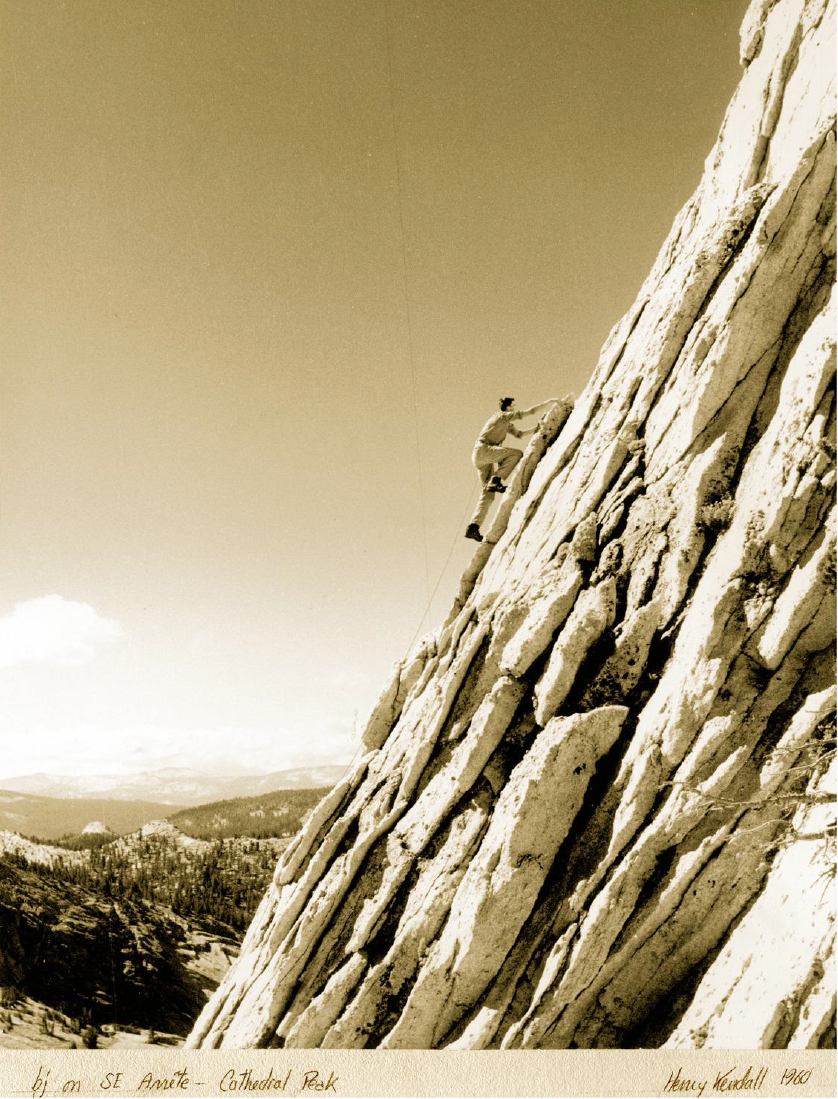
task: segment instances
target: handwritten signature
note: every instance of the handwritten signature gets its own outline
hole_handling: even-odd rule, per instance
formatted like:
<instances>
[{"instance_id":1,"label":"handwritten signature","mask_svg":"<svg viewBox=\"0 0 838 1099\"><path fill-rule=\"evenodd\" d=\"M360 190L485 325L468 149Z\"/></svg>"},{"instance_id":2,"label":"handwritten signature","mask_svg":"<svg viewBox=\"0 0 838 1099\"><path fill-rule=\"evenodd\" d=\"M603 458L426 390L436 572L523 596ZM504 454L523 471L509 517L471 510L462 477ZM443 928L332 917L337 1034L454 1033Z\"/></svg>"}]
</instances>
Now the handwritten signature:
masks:
<instances>
[{"instance_id":1,"label":"handwritten signature","mask_svg":"<svg viewBox=\"0 0 838 1099\"><path fill-rule=\"evenodd\" d=\"M708 1091L718 1093L748 1091L758 1092L762 1090L768 1074L768 1066L756 1070L750 1064L741 1075L737 1075L738 1069L735 1065L725 1071L717 1073L714 1079L685 1074L681 1065L671 1072L662 1090L664 1094L683 1094L695 1096L699 1099ZM806 1084L811 1076L812 1068L800 1069L792 1067L783 1070L780 1079L780 1086L787 1087Z\"/></svg>"}]
</instances>

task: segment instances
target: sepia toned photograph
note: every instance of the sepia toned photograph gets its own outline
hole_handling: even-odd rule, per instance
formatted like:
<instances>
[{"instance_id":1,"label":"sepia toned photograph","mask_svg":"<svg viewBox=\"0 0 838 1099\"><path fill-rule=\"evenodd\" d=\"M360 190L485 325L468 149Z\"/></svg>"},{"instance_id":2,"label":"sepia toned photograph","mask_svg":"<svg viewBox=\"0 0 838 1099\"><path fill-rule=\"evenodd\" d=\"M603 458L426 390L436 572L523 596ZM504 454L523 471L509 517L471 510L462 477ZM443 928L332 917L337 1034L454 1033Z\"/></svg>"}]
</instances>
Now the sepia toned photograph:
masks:
<instances>
[{"instance_id":1,"label":"sepia toned photograph","mask_svg":"<svg viewBox=\"0 0 838 1099\"><path fill-rule=\"evenodd\" d=\"M835 288L835 0L0 0L0 714L0 1090L9 1095L271 1092L360 1094L619 1094L628 1080L572 1082L535 1055L561 1051L569 1073L599 1050L655 1054L658 1075L624 1094L831 1094L836 1043ZM424 1052L425 1077L347 1077L348 1051L371 1051L365 1065L396 1065L387 1053ZM510 1074L469 1085L443 1073L475 1050L499 1055L474 1070ZM702 1075L698 1051L723 1057Z\"/></svg>"}]
</instances>

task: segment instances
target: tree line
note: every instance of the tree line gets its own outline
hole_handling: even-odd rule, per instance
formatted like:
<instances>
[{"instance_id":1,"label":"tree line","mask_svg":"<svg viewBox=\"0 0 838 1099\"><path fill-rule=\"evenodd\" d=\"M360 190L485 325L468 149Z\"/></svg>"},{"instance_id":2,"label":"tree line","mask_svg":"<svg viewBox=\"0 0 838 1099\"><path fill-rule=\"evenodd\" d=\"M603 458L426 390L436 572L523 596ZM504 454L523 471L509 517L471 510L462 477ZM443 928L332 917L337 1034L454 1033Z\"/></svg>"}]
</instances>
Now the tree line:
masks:
<instances>
[{"instance_id":1,"label":"tree line","mask_svg":"<svg viewBox=\"0 0 838 1099\"><path fill-rule=\"evenodd\" d=\"M246 929L271 878L278 859L276 845L256 840L215 840L208 848L197 851L147 839L127 847L113 843L91 848L88 858L80 863L60 861L48 866L29 862L22 856L13 860L38 875L77 885L110 900L146 901L164 905L183 917L219 923L241 935Z\"/></svg>"}]
</instances>

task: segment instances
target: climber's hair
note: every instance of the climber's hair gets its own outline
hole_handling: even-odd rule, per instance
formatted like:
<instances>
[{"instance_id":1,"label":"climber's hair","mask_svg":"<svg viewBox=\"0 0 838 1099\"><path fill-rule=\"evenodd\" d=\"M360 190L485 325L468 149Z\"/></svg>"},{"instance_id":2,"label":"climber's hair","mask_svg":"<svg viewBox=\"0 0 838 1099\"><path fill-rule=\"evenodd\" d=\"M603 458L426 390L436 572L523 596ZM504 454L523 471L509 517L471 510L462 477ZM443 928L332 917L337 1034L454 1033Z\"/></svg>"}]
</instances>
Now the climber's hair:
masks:
<instances>
[{"instance_id":1,"label":"climber's hair","mask_svg":"<svg viewBox=\"0 0 838 1099\"><path fill-rule=\"evenodd\" d=\"M499 402L500 410L505 411L511 406L514 401L514 397L507 397L509 396L500 398Z\"/></svg>"}]
</instances>

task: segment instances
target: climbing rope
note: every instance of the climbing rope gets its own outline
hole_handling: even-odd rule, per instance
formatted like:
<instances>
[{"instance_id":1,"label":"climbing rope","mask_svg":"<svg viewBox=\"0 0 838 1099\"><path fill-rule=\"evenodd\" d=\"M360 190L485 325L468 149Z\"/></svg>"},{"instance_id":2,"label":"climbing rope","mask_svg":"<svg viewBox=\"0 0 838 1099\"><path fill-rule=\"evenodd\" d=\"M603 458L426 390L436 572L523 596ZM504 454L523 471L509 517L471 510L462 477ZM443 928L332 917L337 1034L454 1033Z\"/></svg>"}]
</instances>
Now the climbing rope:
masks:
<instances>
[{"instance_id":1,"label":"climbing rope","mask_svg":"<svg viewBox=\"0 0 838 1099\"><path fill-rule=\"evenodd\" d=\"M427 601L408 649L412 649L418 637L449 564L465 518L473 502L475 486L472 486L444 563L434 586L431 591L424 487L421 458L417 400L415 356L409 288L409 279L402 191L402 170L393 67L390 0L384 0L385 16L385 29L388 64L388 85L391 114L391 123L396 173L402 265L402 277L404 304L408 336L415 442L420 498L424 556L425 581Z\"/></svg>"},{"instance_id":2,"label":"climbing rope","mask_svg":"<svg viewBox=\"0 0 838 1099\"><path fill-rule=\"evenodd\" d=\"M457 528L446 558L433 590L430 595L407 651L411 651L419 635L421 629L449 563L455 546L460 539L460 534L466 515L472 506L475 493L475 484L471 489L465 506L458 522Z\"/></svg>"},{"instance_id":3,"label":"climbing rope","mask_svg":"<svg viewBox=\"0 0 838 1099\"><path fill-rule=\"evenodd\" d=\"M385 26L388 62L388 81L396 175L402 260L403 290L411 371L411 384L416 451L423 539L426 594L430 588L428 557L428 547L424 490L421 459L416 388L415 358L409 293L408 288L408 270L402 196L402 175L393 74L389 0L385 0Z\"/></svg>"}]
</instances>

